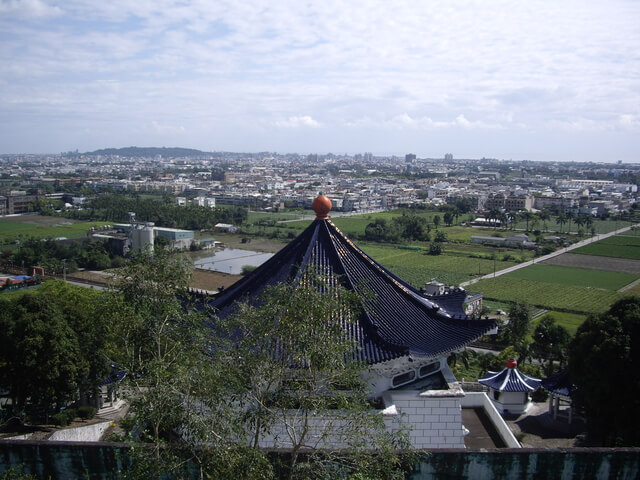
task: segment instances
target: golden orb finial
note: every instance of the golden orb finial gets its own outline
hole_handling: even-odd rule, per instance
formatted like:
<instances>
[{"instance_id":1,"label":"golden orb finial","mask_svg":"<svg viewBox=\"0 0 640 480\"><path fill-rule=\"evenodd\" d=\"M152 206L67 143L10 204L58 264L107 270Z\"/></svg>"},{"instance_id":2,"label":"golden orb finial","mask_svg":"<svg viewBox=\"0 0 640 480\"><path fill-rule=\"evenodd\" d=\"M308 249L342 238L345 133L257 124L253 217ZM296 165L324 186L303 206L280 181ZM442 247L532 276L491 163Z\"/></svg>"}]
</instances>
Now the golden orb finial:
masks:
<instances>
[{"instance_id":1,"label":"golden orb finial","mask_svg":"<svg viewBox=\"0 0 640 480\"><path fill-rule=\"evenodd\" d=\"M332 207L332 203L330 199L323 195L319 195L313 202L312 207L316 214L316 220L324 220L328 219L328 213Z\"/></svg>"}]
</instances>

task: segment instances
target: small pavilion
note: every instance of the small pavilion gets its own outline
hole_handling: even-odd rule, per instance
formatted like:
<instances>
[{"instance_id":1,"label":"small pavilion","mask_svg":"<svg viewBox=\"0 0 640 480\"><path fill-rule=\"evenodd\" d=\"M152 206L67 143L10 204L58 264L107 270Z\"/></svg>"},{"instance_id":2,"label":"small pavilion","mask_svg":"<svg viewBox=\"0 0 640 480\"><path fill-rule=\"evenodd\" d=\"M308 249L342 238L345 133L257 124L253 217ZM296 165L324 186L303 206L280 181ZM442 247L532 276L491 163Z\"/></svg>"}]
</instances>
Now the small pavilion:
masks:
<instances>
[{"instance_id":1,"label":"small pavilion","mask_svg":"<svg viewBox=\"0 0 640 480\"><path fill-rule=\"evenodd\" d=\"M554 420L566 416L568 424L572 423L573 417L572 394L575 390L575 385L570 381L567 369L555 373L548 377L542 380L541 386L549 392L549 412L553 417Z\"/></svg>"},{"instance_id":2,"label":"small pavilion","mask_svg":"<svg viewBox=\"0 0 640 480\"><path fill-rule=\"evenodd\" d=\"M539 388L541 380L528 376L517 369L517 363L514 359L506 362L506 368L499 372L489 372L478 381L489 388L489 396L498 411L503 414L520 414L525 412L530 403L530 394Z\"/></svg>"}]
</instances>

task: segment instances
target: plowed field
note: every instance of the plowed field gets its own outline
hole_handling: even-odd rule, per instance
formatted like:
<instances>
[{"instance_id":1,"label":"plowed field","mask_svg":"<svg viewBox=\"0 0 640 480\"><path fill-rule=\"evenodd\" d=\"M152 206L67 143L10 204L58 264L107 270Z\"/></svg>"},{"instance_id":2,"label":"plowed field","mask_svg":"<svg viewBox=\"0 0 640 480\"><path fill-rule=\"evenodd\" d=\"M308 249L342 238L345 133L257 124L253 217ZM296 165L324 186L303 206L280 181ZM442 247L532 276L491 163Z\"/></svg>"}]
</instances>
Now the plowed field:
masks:
<instances>
[{"instance_id":1,"label":"plowed field","mask_svg":"<svg viewBox=\"0 0 640 480\"><path fill-rule=\"evenodd\" d=\"M591 269L624 273L636 274L640 274L640 260L626 259L602 256L567 253L552 258L541 263L548 265L553 265Z\"/></svg>"}]
</instances>

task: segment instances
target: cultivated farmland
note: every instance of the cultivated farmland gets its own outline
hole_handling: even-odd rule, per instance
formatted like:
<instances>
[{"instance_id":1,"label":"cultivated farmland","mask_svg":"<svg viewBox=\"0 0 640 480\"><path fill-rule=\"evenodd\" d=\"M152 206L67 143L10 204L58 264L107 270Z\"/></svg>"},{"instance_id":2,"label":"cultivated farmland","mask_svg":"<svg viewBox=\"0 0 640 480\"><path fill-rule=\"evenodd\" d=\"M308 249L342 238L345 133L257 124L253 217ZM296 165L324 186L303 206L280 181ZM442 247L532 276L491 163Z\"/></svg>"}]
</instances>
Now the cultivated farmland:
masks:
<instances>
[{"instance_id":1,"label":"cultivated farmland","mask_svg":"<svg viewBox=\"0 0 640 480\"><path fill-rule=\"evenodd\" d=\"M464 257L444 254L437 256L426 255L426 251L417 251L400 249L392 246L381 246L367 243L359 245L366 253L406 281L417 287L423 286L428 281L436 279L448 285L456 285L478 275L478 271L482 275L494 272L494 265L497 270L515 265L517 262Z\"/></svg>"},{"instance_id":2,"label":"cultivated farmland","mask_svg":"<svg viewBox=\"0 0 640 480\"><path fill-rule=\"evenodd\" d=\"M554 265L606 271L625 273L640 275L640 260L581 254L565 253L564 254L553 257L540 263L547 265Z\"/></svg>"},{"instance_id":3,"label":"cultivated farmland","mask_svg":"<svg viewBox=\"0 0 640 480\"><path fill-rule=\"evenodd\" d=\"M627 294L604 289L591 288L582 286L562 285L555 283L530 280L511 277L505 275L492 279L481 280L472 286L474 291L482 292L486 299L493 299L506 302L517 300L523 301L535 306L551 310L567 311L582 314L599 313L606 310L613 303Z\"/></svg>"},{"instance_id":4,"label":"cultivated farmland","mask_svg":"<svg viewBox=\"0 0 640 480\"><path fill-rule=\"evenodd\" d=\"M585 315L562 312L553 311L546 314L534 320L533 325L533 329L545 317L551 316L555 319L557 324L566 328L569 333L573 336L577 330L578 327L583 323L586 318Z\"/></svg>"},{"instance_id":5,"label":"cultivated farmland","mask_svg":"<svg viewBox=\"0 0 640 480\"><path fill-rule=\"evenodd\" d=\"M616 235L584 246L574 250L573 253L580 254L605 256L612 257L633 259L640 260L640 237L634 236Z\"/></svg>"},{"instance_id":6,"label":"cultivated farmland","mask_svg":"<svg viewBox=\"0 0 640 480\"><path fill-rule=\"evenodd\" d=\"M50 217L35 215L27 215L29 216L12 217L0 219L0 242L6 242L15 240L20 236L24 237L49 238L63 237L70 238L80 238L85 236L88 229L92 227L97 227L108 224L108 222L77 222L70 220L57 217Z\"/></svg>"},{"instance_id":7,"label":"cultivated farmland","mask_svg":"<svg viewBox=\"0 0 640 480\"><path fill-rule=\"evenodd\" d=\"M576 268L548 265L533 265L504 275L507 277L565 285L570 285L606 289L615 291L631 283L639 278L638 275L608 271L593 270L582 268Z\"/></svg>"}]
</instances>

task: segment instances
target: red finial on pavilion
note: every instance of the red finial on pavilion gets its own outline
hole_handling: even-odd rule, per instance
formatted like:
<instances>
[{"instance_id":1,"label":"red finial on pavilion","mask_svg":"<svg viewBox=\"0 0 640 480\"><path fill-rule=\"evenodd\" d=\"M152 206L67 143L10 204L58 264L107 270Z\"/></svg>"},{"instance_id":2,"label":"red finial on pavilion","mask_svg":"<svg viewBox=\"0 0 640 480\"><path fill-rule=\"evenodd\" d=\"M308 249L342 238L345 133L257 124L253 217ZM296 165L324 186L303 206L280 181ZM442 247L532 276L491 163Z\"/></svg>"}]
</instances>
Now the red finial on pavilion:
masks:
<instances>
[{"instance_id":1,"label":"red finial on pavilion","mask_svg":"<svg viewBox=\"0 0 640 480\"><path fill-rule=\"evenodd\" d=\"M516 369L517 367L517 361L512 359L511 359L506 362L506 367L512 369Z\"/></svg>"},{"instance_id":2,"label":"red finial on pavilion","mask_svg":"<svg viewBox=\"0 0 640 480\"><path fill-rule=\"evenodd\" d=\"M316 214L316 220L324 220L328 219L328 213L332 207L332 203L330 199L323 195L319 195L313 202L312 207Z\"/></svg>"}]
</instances>

